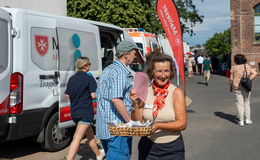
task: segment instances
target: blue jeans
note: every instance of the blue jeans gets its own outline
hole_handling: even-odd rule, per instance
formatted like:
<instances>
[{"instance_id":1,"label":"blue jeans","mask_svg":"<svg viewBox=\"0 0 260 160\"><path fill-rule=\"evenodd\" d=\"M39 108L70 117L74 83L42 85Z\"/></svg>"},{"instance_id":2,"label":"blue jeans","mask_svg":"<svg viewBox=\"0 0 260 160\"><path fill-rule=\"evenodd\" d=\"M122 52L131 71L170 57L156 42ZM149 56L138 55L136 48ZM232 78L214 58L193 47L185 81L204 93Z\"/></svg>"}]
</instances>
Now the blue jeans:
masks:
<instances>
[{"instance_id":1,"label":"blue jeans","mask_svg":"<svg viewBox=\"0 0 260 160\"><path fill-rule=\"evenodd\" d=\"M132 148L132 137L126 137L116 136L109 139L101 139L101 142L106 154L106 160L129 160L131 156Z\"/></svg>"}]
</instances>

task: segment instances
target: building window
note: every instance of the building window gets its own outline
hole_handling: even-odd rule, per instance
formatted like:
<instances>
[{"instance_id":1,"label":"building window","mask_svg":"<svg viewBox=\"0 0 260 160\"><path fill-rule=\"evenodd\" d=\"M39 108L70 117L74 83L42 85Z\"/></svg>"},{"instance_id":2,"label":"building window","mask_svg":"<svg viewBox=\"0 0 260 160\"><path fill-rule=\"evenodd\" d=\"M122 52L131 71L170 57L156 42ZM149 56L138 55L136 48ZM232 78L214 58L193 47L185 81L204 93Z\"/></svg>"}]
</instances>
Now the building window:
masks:
<instances>
[{"instance_id":1,"label":"building window","mask_svg":"<svg viewBox=\"0 0 260 160\"><path fill-rule=\"evenodd\" d=\"M254 25L255 39L256 42L260 42L260 3L258 4L254 7Z\"/></svg>"},{"instance_id":2,"label":"building window","mask_svg":"<svg viewBox=\"0 0 260 160\"><path fill-rule=\"evenodd\" d=\"M4 21L0 20L0 74L5 71L8 66L8 48L9 50L8 45L8 23ZM2 74L1 77L2 79Z\"/></svg>"}]
</instances>

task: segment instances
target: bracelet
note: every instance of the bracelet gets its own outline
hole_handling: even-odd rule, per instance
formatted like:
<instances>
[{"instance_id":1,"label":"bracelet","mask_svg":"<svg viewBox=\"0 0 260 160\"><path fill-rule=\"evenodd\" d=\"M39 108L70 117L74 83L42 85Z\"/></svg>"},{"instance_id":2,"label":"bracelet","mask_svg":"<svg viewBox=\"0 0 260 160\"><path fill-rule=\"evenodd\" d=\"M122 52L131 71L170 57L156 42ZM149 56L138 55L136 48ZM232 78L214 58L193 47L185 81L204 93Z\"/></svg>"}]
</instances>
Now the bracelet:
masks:
<instances>
[{"instance_id":1,"label":"bracelet","mask_svg":"<svg viewBox=\"0 0 260 160\"><path fill-rule=\"evenodd\" d=\"M139 109L139 107L136 107L132 106L132 109L135 110Z\"/></svg>"},{"instance_id":2,"label":"bracelet","mask_svg":"<svg viewBox=\"0 0 260 160\"><path fill-rule=\"evenodd\" d=\"M141 108L137 105L138 106L133 106L132 104L132 109L135 110L139 109Z\"/></svg>"}]
</instances>

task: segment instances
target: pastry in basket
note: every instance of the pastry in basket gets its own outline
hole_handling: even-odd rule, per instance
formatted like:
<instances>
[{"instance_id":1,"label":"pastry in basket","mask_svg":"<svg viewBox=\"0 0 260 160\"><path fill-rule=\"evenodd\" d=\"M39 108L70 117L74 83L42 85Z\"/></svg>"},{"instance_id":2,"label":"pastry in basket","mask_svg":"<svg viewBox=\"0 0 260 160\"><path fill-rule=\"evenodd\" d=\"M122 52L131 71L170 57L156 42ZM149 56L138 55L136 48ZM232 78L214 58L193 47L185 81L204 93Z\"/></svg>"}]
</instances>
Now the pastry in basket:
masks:
<instances>
[{"instance_id":1,"label":"pastry in basket","mask_svg":"<svg viewBox=\"0 0 260 160\"><path fill-rule=\"evenodd\" d=\"M111 135L118 136L147 136L151 134L152 129L151 125L152 123L151 121L147 121L144 123L139 122L141 121L128 121L130 122L126 123L119 124L115 126L115 123L111 122L108 122L109 126L109 128Z\"/></svg>"}]
</instances>

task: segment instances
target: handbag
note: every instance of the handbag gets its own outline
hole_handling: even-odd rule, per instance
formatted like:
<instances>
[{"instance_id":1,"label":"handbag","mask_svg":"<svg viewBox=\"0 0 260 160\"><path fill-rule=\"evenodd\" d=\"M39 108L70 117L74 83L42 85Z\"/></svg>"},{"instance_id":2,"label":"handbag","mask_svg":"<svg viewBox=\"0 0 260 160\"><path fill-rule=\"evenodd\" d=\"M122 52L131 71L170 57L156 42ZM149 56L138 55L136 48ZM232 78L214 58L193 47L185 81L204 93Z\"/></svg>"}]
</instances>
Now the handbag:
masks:
<instances>
[{"instance_id":1,"label":"handbag","mask_svg":"<svg viewBox=\"0 0 260 160\"><path fill-rule=\"evenodd\" d=\"M249 77L247 77L246 66L244 63L244 71L243 76L240 81L240 86L242 86L246 91L250 92L252 88L252 79L251 81Z\"/></svg>"}]
</instances>

